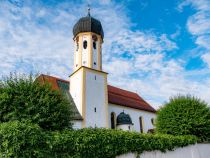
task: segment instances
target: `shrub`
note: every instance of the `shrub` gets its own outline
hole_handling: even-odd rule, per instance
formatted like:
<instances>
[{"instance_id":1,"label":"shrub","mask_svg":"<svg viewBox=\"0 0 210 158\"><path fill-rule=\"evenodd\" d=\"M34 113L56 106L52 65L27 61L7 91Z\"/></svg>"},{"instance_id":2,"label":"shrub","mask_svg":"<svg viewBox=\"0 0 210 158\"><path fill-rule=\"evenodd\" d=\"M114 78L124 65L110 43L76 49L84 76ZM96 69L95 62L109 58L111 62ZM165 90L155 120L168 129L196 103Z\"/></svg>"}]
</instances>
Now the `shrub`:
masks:
<instances>
[{"instance_id":1,"label":"shrub","mask_svg":"<svg viewBox=\"0 0 210 158\"><path fill-rule=\"evenodd\" d=\"M178 136L164 135L142 134L133 132L129 132L107 129L90 129L72 130L68 130L53 132L44 131L36 125L27 122L23 123L17 122L10 122L0 125L0 156L5 158L10 157L17 157L15 158L23 157L23 158L27 157L42 158L46 157L53 158L57 157L60 158L99 158L114 158L118 155L124 154L130 152L137 153L141 153L144 151L149 151L158 150L162 151L171 150L177 147L180 147L196 143L197 139L195 136Z\"/></svg>"},{"instance_id":2,"label":"shrub","mask_svg":"<svg viewBox=\"0 0 210 158\"><path fill-rule=\"evenodd\" d=\"M0 157L9 158L13 157L15 158L19 158L19 157L23 158L36 157L43 157L43 158L48 156L48 154L46 154L46 143L44 138L44 134L39 126L28 122L22 123L15 121L16 122L1 123L0 126Z\"/></svg>"},{"instance_id":3,"label":"shrub","mask_svg":"<svg viewBox=\"0 0 210 158\"><path fill-rule=\"evenodd\" d=\"M167 103L158 111L157 116L157 120L156 124L158 133L177 135L194 135L201 139L201 141L205 141L209 139L210 137L210 109L208 108L206 103L197 98L189 96L180 96L172 98L171 98L169 102Z\"/></svg>"},{"instance_id":4,"label":"shrub","mask_svg":"<svg viewBox=\"0 0 210 158\"><path fill-rule=\"evenodd\" d=\"M49 130L59 130L72 127L70 122L72 115L70 103L67 98L59 92L51 89L50 85L44 84L41 85L39 82L34 81L33 75L27 76L18 76L15 74L11 74L11 76L6 78L2 81L0 81L0 123L17 120L21 121L24 120L29 120L33 123L37 124L44 129Z\"/></svg>"}]
</instances>

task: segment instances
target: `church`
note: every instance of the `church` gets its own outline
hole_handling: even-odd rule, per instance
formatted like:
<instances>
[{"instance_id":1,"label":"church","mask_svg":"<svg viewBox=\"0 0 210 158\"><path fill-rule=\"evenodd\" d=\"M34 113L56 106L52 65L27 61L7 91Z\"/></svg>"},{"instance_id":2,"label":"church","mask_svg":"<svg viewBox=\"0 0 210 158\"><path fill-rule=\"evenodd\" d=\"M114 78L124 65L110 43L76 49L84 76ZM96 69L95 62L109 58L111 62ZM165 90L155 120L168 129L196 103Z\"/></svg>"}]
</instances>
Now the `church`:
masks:
<instances>
[{"instance_id":1,"label":"church","mask_svg":"<svg viewBox=\"0 0 210 158\"><path fill-rule=\"evenodd\" d=\"M136 93L119 88L108 84L107 81L108 73L103 71L102 66L102 46L104 38L104 32L100 21L92 17L88 11L88 15L79 19L77 23L73 26L74 58L73 73L69 77L69 81L43 74L37 78L44 83L49 83L52 85L52 89L63 91L66 96L73 101L73 109L74 113L73 128L78 129L88 127L92 127L118 129L129 131L137 131L142 133L146 133L150 131L154 128L154 120L156 116L156 110L141 97Z\"/></svg>"}]
</instances>

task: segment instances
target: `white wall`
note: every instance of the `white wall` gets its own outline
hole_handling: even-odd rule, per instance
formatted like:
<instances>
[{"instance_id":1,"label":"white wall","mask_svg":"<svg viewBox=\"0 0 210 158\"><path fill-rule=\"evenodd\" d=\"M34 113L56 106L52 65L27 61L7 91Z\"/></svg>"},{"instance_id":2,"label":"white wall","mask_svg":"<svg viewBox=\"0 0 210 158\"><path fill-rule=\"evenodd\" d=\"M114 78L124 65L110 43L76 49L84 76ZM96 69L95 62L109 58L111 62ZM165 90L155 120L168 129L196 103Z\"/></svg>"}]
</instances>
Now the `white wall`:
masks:
<instances>
[{"instance_id":1,"label":"white wall","mask_svg":"<svg viewBox=\"0 0 210 158\"><path fill-rule=\"evenodd\" d=\"M76 70L77 69L79 65L78 66L79 62L79 40L78 43L76 39L75 38L74 45L74 49L75 55L74 60L75 58L74 65L74 69Z\"/></svg>"},{"instance_id":2,"label":"white wall","mask_svg":"<svg viewBox=\"0 0 210 158\"><path fill-rule=\"evenodd\" d=\"M186 147L180 148L175 149L177 150L172 151L168 151L165 153L160 152L160 151L145 152L139 156L142 158L210 158L210 144L194 144L196 145L191 145ZM127 154L122 155L115 157L118 158L136 158L137 155L135 154L129 153Z\"/></svg>"},{"instance_id":3,"label":"white wall","mask_svg":"<svg viewBox=\"0 0 210 158\"><path fill-rule=\"evenodd\" d=\"M96 41L95 40L96 45L96 49L95 50L92 44L92 46L93 54L92 52L93 58L92 64L93 68L93 69L97 69L98 65L98 43L100 42ZM93 45L94 40L92 43ZM95 61L96 65L94 63Z\"/></svg>"},{"instance_id":4,"label":"white wall","mask_svg":"<svg viewBox=\"0 0 210 158\"><path fill-rule=\"evenodd\" d=\"M70 93L74 101L76 106L77 106L77 108L81 115L82 113L82 71L78 71L77 73L70 77Z\"/></svg>"},{"instance_id":5,"label":"white wall","mask_svg":"<svg viewBox=\"0 0 210 158\"><path fill-rule=\"evenodd\" d=\"M82 66L88 66L89 63L87 62L89 62L88 57L90 46L89 48L90 41L90 37L92 36L85 35L83 36L82 37L82 42L83 40L82 45ZM83 47L83 42L86 41L87 41L87 47L85 50Z\"/></svg>"},{"instance_id":6,"label":"white wall","mask_svg":"<svg viewBox=\"0 0 210 158\"><path fill-rule=\"evenodd\" d=\"M120 129L126 131L133 131L133 126L130 124L126 124L124 125L119 125L118 124L117 129Z\"/></svg>"},{"instance_id":7,"label":"white wall","mask_svg":"<svg viewBox=\"0 0 210 158\"><path fill-rule=\"evenodd\" d=\"M146 133L147 133L148 129L152 129L155 127L152 124L151 119L156 117L156 114L153 113L140 110L126 107L112 104L109 104L109 128L111 128L111 113L115 111L116 117L124 110L125 113L130 115L130 116L132 120L133 125L133 129L134 131L138 131L139 132L140 130L140 126L139 119L140 115L143 119L143 132Z\"/></svg>"},{"instance_id":8,"label":"white wall","mask_svg":"<svg viewBox=\"0 0 210 158\"><path fill-rule=\"evenodd\" d=\"M71 122L73 123L73 127L72 125L73 129L81 129L82 127L82 120L75 120Z\"/></svg>"},{"instance_id":9,"label":"white wall","mask_svg":"<svg viewBox=\"0 0 210 158\"><path fill-rule=\"evenodd\" d=\"M107 108L105 100L105 85L104 87L105 81L105 77L101 74L91 71L86 71L86 118L85 116L86 122L86 127L106 127L106 112ZM95 112L94 108L96 108L96 112Z\"/></svg>"}]
</instances>

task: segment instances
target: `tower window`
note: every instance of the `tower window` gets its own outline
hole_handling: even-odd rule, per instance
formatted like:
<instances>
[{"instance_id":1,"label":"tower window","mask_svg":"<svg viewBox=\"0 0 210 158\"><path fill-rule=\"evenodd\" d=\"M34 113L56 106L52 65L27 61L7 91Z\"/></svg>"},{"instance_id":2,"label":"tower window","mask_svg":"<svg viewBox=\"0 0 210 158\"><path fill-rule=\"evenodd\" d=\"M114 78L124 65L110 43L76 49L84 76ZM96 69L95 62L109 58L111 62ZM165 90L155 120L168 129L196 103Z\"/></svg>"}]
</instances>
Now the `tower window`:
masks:
<instances>
[{"instance_id":1,"label":"tower window","mask_svg":"<svg viewBox=\"0 0 210 158\"><path fill-rule=\"evenodd\" d=\"M85 39L83 43L83 48L86 49L87 47L87 41Z\"/></svg>"},{"instance_id":2,"label":"tower window","mask_svg":"<svg viewBox=\"0 0 210 158\"><path fill-rule=\"evenodd\" d=\"M95 113L96 111L96 106L94 109Z\"/></svg>"},{"instance_id":3,"label":"tower window","mask_svg":"<svg viewBox=\"0 0 210 158\"><path fill-rule=\"evenodd\" d=\"M93 48L96 49L96 42L94 40L93 44Z\"/></svg>"},{"instance_id":4,"label":"tower window","mask_svg":"<svg viewBox=\"0 0 210 158\"><path fill-rule=\"evenodd\" d=\"M96 65L96 62L94 62L94 65Z\"/></svg>"}]
</instances>

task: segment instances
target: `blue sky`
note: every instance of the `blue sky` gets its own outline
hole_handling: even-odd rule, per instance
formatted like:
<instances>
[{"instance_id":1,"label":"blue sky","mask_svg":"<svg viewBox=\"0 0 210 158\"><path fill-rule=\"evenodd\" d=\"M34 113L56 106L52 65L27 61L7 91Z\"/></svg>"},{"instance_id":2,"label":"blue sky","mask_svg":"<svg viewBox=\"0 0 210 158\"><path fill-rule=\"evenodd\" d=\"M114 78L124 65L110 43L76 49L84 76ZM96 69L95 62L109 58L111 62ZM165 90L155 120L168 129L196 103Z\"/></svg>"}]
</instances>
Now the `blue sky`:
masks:
<instances>
[{"instance_id":1,"label":"blue sky","mask_svg":"<svg viewBox=\"0 0 210 158\"><path fill-rule=\"evenodd\" d=\"M77 0L73 1L67 0L0 0L0 75L7 75L14 71L22 73L36 72L53 75L65 79L72 73L73 59L73 40L72 29L76 21L81 17L87 15L87 5L91 4L91 15L101 21L104 29L105 35L103 47L103 69L109 73L108 80L109 84L133 91L138 93L147 101L156 108L160 106L172 96L179 94L190 94L201 98L210 104L210 16L210 0L163 0L159 1L151 0L129 0L119 1L103 0L99 1L93 0Z\"/></svg>"}]
</instances>

